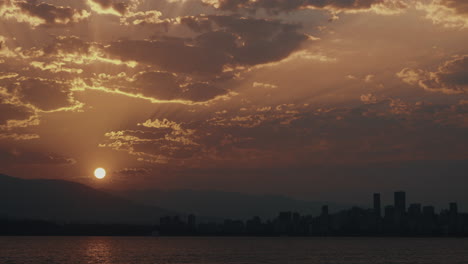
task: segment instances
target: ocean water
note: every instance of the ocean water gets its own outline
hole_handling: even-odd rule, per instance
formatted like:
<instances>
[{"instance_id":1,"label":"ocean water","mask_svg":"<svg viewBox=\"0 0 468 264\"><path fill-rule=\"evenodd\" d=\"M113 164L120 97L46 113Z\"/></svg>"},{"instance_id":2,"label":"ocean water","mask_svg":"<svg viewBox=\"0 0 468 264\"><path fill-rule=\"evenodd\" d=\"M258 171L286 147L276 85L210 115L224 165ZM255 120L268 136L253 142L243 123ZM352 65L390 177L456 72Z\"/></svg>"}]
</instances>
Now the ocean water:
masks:
<instances>
[{"instance_id":1,"label":"ocean water","mask_svg":"<svg viewBox=\"0 0 468 264\"><path fill-rule=\"evenodd\" d=\"M468 239L424 238L249 238L243 237L235 238L223 238L215 237L211 238L159 237L0 237L0 264L32 263L37 264L73 264L77 263L128 264L259 264L286 264L290 263L305 264L358 264L362 263L377 264L403 264L453 264L457 263L468 264Z\"/></svg>"}]
</instances>

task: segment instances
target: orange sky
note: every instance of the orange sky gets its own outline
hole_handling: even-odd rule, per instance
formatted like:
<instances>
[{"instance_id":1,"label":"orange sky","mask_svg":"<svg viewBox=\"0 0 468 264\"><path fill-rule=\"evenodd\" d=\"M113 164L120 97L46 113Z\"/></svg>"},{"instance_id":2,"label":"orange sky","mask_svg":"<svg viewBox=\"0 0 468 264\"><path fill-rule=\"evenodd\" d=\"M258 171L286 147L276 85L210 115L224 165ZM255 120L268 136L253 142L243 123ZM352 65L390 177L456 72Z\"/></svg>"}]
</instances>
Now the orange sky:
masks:
<instances>
[{"instance_id":1,"label":"orange sky","mask_svg":"<svg viewBox=\"0 0 468 264\"><path fill-rule=\"evenodd\" d=\"M356 182L366 168L393 168L403 164L424 168L429 164L464 161L468 159L468 33L468 4L463 0L334 0L328 1L306 0L133 0L25 1L7 0L0 3L0 172L27 178L57 178L78 181L104 188L187 188L284 193L303 197L312 196L304 185L323 184L332 192L343 192L343 183ZM397 187L409 181L408 188L434 176L408 170L408 178L398 178L398 184L378 181L368 177L365 186L349 185L354 190ZM92 173L97 166L107 168L108 176L105 181L95 182ZM444 188L467 182L458 178Z\"/></svg>"}]
</instances>

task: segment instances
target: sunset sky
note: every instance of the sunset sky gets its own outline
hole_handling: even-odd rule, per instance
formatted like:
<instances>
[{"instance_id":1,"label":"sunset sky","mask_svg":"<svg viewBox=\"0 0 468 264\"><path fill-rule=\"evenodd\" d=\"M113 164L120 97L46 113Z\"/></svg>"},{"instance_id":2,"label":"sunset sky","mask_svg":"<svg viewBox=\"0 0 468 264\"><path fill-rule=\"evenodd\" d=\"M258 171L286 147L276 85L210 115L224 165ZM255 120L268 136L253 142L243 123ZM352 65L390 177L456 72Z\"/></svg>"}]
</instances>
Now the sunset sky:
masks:
<instances>
[{"instance_id":1,"label":"sunset sky","mask_svg":"<svg viewBox=\"0 0 468 264\"><path fill-rule=\"evenodd\" d=\"M213 189L254 193L278 193L306 199L366 200L369 192L405 189L419 199L468 200L465 188L468 181L468 4L466 0L78 0L15 1L2 0L0 6L0 173L27 178L54 178L81 182L99 188ZM107 169L107 178L96 180L92 173L98 166Z\"/></svg>"}]
</instances>

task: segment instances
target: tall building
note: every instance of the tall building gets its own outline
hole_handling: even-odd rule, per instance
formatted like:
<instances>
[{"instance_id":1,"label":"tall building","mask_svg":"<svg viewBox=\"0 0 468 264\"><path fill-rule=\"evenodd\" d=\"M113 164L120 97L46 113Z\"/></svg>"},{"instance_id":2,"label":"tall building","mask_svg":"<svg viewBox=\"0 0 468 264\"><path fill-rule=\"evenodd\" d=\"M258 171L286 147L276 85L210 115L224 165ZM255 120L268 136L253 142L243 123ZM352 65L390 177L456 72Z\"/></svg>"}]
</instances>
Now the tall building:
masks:
<instances>
[{"instance_id":1,"label":"tall building","mask_svg":"<svg viewBox=\"0 0 468 264\"><path fill-rule=\"evenodd\" d=\"M424 206L423 209L423 215L426 217L431 217L435 215L435 208L432 206Z\"/></svg>"},{"instance_id":2,"label":"tall building","mask_svg":"<svg viewBox=\"0 0 468 264\"><path fill-rule=\"evenodd\" d=\"M408 211L408 215L411 217L415 217L420 216L422 212L421 209L422 208L421 204L417 203L413 203L415 204L410 204Z\"/></svg>"},{"instance_id":3,"label":"tall building","mask_svg":"<svg viewBox=\"0 0 468 264\"><path fill-rule=\"evenodd\" d=\"M448 230L450 234L456 234L460 229L458 217L458 207L457 203L453 202L451 202L449 208L449 230Z\"/></svg>"},{"instance_id":4,"label":"tall building","mask_svg":"<svg viewBox=\"0 0 468 264\"><path fill-rule=\"evenodd\" d=\"M450 215L457 215L458 213L458 207L457 203L453 202L451 204L450 202L450 207L449 211Z\"/></svg>"},{"instance_id":5,"label":"tall building","mask_svg":"<svg viewBox=\"0 0 468 264\"><path fill-rule=\"evenodd\" d=\"M327 235L329 231L330 220L328 207L327 205L323 205L322 208L321 215L319 219L319 230L321 235Z\"/></svg>"},{"instance_id":6,"label":"tall building","mask_svg":"<svg viewBox=\"0 0 468 264\"><path fill-rule=\"evenodd\" d=\"M381 198L380 193L374 193L373 196L373 206L374 212L377 217L381 217Z\"/></svg>"},{"instance_id":7,"label":"tall building","mask_svg":"<svg viewBox=\"0 0 468 264\"><path fill-rule=\"evenodd\" d=\"M326 205L322 206L321 215L324 216L328 216L329 212L328 207L329 206Z\"/></svg>"},{"instance_id":8,"label":"tall building","mask_svg":"<svg viewBox=\"0 0 468 264\"><path fill-rule=\"evenodd\" d=\"M390 205L386 206L385 207L385 213L384 218L388 221L392 221L394 217L394 214L395 210L394 206Z\"/></svg>"},{"instance_id":9,"label":"tall building","mask_svg":"<svg viewBox=\"0 0 468 264\"><path fill-rule=\"evenodd\" d=\"M394 201L395 213L399 215L403 215L406 211L406 193L403 191L398 191L394 193Z\"/></svg>"},{"instance_id":10,"label":"tall building","mask_svg":"<svg viewBox=\"0 0 468 264\"><path fill-rule=\"evenodd\" d=\"M195 230L196 228L196 216L192 214L191 213L188 217L188 222L187 220L188 228L191 230Z\"/></svg>"}]
</instances>

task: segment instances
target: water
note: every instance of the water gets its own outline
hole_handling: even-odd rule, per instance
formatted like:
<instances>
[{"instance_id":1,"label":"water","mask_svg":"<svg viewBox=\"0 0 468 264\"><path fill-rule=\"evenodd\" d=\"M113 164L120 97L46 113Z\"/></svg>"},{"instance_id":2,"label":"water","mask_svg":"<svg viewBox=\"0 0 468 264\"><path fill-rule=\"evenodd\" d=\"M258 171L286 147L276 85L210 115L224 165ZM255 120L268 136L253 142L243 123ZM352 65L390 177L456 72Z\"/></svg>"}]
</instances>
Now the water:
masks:
<instances>
[{"instance_id":1,"label":"water","mask_svg":"<svg viewBox=\"0 0 468 264\"><path fill-rule=\"evenodd\" d=\"M286 264L290 263L301 264L358 264L362 263L377 264L391 264L395 263L416 264L468 264L468 239L400 238L178 238L126 237L0 237L0 264L9 264L29 263L40 264L76 264L80 263L113 264L225 264Z\"/></svg>"}]
</instances>

